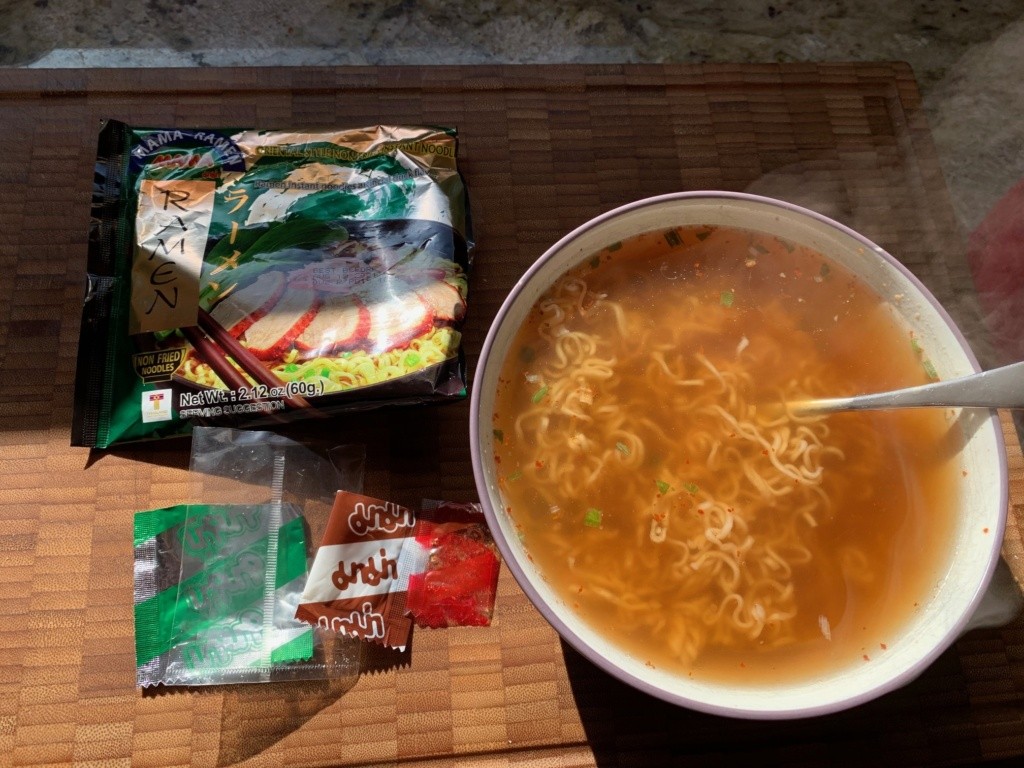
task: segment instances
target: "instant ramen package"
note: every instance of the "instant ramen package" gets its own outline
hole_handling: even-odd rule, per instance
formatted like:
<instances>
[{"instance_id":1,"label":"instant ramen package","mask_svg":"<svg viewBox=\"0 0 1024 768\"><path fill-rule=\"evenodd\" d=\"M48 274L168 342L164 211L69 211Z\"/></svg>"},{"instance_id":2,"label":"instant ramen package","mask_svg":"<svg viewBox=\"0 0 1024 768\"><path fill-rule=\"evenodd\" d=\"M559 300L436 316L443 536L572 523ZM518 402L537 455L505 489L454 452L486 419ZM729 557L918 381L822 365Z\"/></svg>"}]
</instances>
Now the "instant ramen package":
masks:
<instances>
[{"instance_id":1,"label":"instant ramen package","mask_svg":"<svg viewBox=\"0 0 1024 768\"><path fill-rule=\"evenodd\" d=\"M459 398L466 393L460 329L466 309L471 243L465 189L456 164L456 131L442 128L381 126L347 131L281 132L246 130L139 129L108 120L100 132L88 264L88 285L80 339L72 444L93 447L186 433L196 424L241 427L390 404Z\"/></svg>"}]
</instances>

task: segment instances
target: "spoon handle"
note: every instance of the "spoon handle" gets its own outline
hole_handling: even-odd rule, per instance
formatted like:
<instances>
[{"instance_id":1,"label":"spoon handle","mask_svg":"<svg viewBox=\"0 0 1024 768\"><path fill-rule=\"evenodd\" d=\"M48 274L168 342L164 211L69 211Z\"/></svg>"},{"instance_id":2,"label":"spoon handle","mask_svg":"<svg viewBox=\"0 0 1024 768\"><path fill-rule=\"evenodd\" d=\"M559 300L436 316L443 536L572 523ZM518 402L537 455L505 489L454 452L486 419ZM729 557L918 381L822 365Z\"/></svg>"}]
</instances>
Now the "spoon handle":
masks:
<instances>
[{"instance_id":1,"label":"spoon handle","mask_svg":"<svg viewBox=\"0 0 1024 768\"><path fill-rule=\"evenodd\" d=\"M797 414L820 414L844 410L885 409L934 406L965 407L1024 408L1024 361L955 379L886 392L851 397L808 400L790 404L790 409Z\"/></svg>"}]
</instances>

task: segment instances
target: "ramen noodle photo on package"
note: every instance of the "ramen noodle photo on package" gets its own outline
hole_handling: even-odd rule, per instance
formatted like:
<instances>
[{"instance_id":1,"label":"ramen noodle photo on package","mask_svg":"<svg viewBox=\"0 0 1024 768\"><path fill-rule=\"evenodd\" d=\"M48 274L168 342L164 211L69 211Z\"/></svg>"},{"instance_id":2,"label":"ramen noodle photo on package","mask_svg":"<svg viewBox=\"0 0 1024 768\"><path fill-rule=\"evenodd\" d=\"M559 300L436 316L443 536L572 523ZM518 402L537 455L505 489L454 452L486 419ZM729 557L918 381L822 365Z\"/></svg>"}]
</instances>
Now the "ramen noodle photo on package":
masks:
<instances>
[{"instance_id":1,"label":"ramen noodle photo on package","mask_svg":"<svg viewBox=\"0 0 1024 768\"><path fill-rule=\"evenodd\" d=\"M390 404L461 398L466 392L460 328L466 311L472 245L464 185L456 164L456 131L444 128L380 126L350 130L295 132L138 129L113 120L103 124L99 139L85 297L76 382L72 444L91 447L184 434L195 424L241 427Z\"/></svg>"}]
</instances>

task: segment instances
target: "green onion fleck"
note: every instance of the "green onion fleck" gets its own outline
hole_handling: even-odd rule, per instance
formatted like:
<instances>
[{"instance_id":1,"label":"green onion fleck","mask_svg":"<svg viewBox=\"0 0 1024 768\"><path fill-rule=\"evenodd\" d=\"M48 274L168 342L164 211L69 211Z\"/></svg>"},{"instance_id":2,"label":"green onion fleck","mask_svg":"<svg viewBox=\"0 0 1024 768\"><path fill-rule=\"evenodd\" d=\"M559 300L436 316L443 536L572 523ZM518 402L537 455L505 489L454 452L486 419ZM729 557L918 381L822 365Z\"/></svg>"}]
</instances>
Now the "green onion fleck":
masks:
<instances>
[{"instance_id":1,"label":"green onion fleck","mask_svg":"<svg viewBox=\"0 0 1024 768\"><path fill-rule=\"evenodd\" d=\"M692 482L684 483L684 489L691 494L696 494L699 490L698 486Z\"/></svg>"},{"instance_id":2,"label":"green onion fleck","mask_svg":"<svg viewBox=\"0 0 1024 768\"><path fill-rule=\"evenodd\" d=\"M820 276L823 278L827 277L831 271L829 265L826 263L822 263L820 270Z\"/></svg>"},{"instance_id":3,"label":"green onion fleck","mask_svg":"<svg viewBox=\"0 0 1024 768\"><path fill-rule=\"evenodd\" d=\"M938 380L939 378L938 374L936 370L930 360L925 359L922 362L923 367L928 377L933 380Z\"/></svg>"},{"instance_id":4,"label":"green onion fleck","mask_svg":"<svg viewBox=\"0 0 1024 768\"><path fill-rule=\"evenodd\" d=\"M302 377L304 380L313 378L317 375L317 371L313 368L309 368L303 373Z\"/></svg>"},{"instance_id":5,"label":"green onion fleck","mask_svg":"<svg viewBox=\"0 0 1024 768\"><path fill-rule=\"evenodd\" d=\"M656 483L659 493L663 495L667 494L671 490L671 486L667 483L663 481L659 480Z\"/></svg>"},{"instance_id":6,"label":"green onion fleck","mask_svg":"<svg viewBox=\"0 0 1024 768\"><path fill-rule=\"evenodd\" d=\"M347 351L342 354L342 358L344 359L348 359L352 357L353 353L351 351Z\"/></svg>"},{"instance_id":7,"label":"green onion fleck","mask_svg":"<svg viewBox=\"0 0 1024 768\"><path fill-rule=\"evenodd\" d=\"M728 308L732 306L734 301L734 293L731 291L725 291L721 293L720 300L721 305Z\"/></svg>"},{"instance_id":8,"label":"green onion fleck","mask_svg":"<svg viewBox=\"0 0 1024 768\"><path fill-rule=\"evenodd\" d=\"M920 355L923 353L923 349L919 343L916 338L911 338L911 345L912 349L916 354Z\"/></svg>"},{"instance_id":9,"label":"green onion fleck","mask_svg":"<svg viewBox=\"0 0 1024 768\"><path fill-rule=\"evenodd\" d=\"M601 526L603 514L601 510L596 508L589 508L586 512L584 518L584 526L597 528Z\"/></svg>"},{"instance_id":10,"label":"green onion fleck","mask_svg":"<svg viewBox=\"0 0 1024 768\"><path fill-rule=\"evenodd\" d=\"M595 269L600 266L600 255L594 255L589 262L591 268Z\"/></svg>"},{"instance_id":11,"label":"green onion fleck","mask_svg":"<svg viewBox=\"0 0 1024 768\"><path fill-rule=\"evenodd\" d=\"M298 364L292 363L287 363L284 368L285 372L292 373L296 372L299 368Z\"/></svg>"},{"instance_id":12,"label":"green onion fleck","mask_svg":"<svg viewBox=\"0 0 1024 768\"><path fill-rule=\"evenodd\" d=\"M712 234L712 230L702 230L695 234L696 238L700 241L704 241L706 239Z\"/></svg>"},{"instance_id":13,"label":"green onion fleck","mask_svg":"<svg viewBox=\"0 0 1024 768\"><path fill-rule=\"evenodd\" d=\"M531 399L534 404L540 403L544 399L548 393L549 387L545 385L534 394Z\"/></svg>"},{"instance_id":14,"label":"green onion fleck","mask_svg":"<svg viewBox=\"0 0 1024 768\"><path fill-rule=\"evenodd\" d=\"M508 482L514 482L521 478L523 474L519 471L516 471L508 476Z\"/></svg>"},{"instance_id":15,"label":"green onion fleck","mask_svg":"<svg viewBox=\"0 0 1024 768\"><path fill-rule=\"evenodd\" d=\"M412 367L418 365L420 362L421 358L419 354L415 352L410 352L404 357L404 362L407 367Z\"/></svg>"},{"instance_id":16,"label":"green onion fleck","mask_svg":"<svg viewBox=\"0 0 1024 768\"><path fill-rule=\"evenodd\" d=\"M493 432L494 439L499 443L503 444L504 440L504 432L500 429L494 429Z\"/></svg>"},{"instance_id":17,"label":"green onion fleck","mask_svg":"<svg viewBox=\"0 0 1024 768\"><path fill-rule=\"evenodd\" d=\"M535 357L535 351L532 347L528 346L524 346L520 348L519 356L521 360L526 363L532 362Z\"/></svg>"},{"instance_id":18,"label":"green onion fleck","mask_svg":"<svg viewBox=\"0 0 1024 768\"><path fill-rule=\"evenodd\" d=\"M682 244L682 241L680 237L678 232L674 229L665 232L664 237L667 243L671 246L678 246Z\"/></svg>"},{"instance_id":19,"label":"green onion fleck","mask_svg":"<svg viewBox=\"0 0 1024 768\"><path fill-rule=\"evenodd\" d=\"M625 456L630 456L631 452L630 448L626 444L622 442L617 442L615 446L618 451Z\"/></svg>"},{"instance_id":20,"label":"green onion fleck","mask_svg":"<svg viewBox=\"0 0 1024 768\"><path fill-rule=\"evenodd\" d=\"M607 246L606 251L613 252L618 250L623 246L620 240Z\"/></svg>"},{"instance_id":21,"label":"green onion fleck","mask_svg":"<svg viewBox=\"0 0 1024 768\"><path fill-rule=\"evenodd\" d=\"M325 366L320 371L320 375L324 378L330 378L330 370L329 368Z\"/></svg>"}]
</instances>

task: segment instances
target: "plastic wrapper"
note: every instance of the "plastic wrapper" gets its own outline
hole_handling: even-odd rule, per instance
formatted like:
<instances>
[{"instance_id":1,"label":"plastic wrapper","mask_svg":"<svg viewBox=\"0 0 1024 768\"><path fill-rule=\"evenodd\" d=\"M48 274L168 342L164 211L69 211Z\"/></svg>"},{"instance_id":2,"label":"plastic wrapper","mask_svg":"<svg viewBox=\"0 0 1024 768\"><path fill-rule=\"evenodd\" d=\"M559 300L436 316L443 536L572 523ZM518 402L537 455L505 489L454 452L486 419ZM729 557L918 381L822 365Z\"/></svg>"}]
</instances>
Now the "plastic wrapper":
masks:
<instances>
[{"instance_id":1,"label":"plastic wrapper","mask_svg":"<svg viewBox=\"0 0 1024 768\"><path fill-rule=\"evenodd\" d=\"M191 468L192 498L210 500L135 515L135 608L138 685L200 685L306 679L356 678L361 654L358 642L321 632L293 618L307 577L311 540L326 519L333 488L343 483L359 487L362 481L362 451L358 448L337 449L329 462L290 440L269 433L201 428L194 435Z\"/></svg>"},{"instance_id":2,"label":"plastic wrapper","mask_svg":"<svg viewBox=\"0 0 1024 768\"><path fill-rule=\"evenodd\" d=\"M189 685L270 680L275 668L294 662L309 662L313 656L313 631L306 625L271 620L264 622L267 596L277 605L287 606L301 590L306 576L306 540L301 518L293 505L250 505L183 505L136 514L135 523L136 551L136 604L135 608L137 680L141 687L156 684ZM275 514L280 524L271 532Z\"/></svg>"},{"instance_id":3,"label":"plastic wrapper","mask_svg":"<svg viewBox=\"0 0 1024 768\"><path fill-rule=\"evenodd\" d=\"M480 506L476 504L459 504L448 502L429 501L424 503L416 526L414 538L415 543L407 586L406 610L418 626L433 628L456 626L488 626L493 614L499 567L498 553Z\"/></svg>"},{"instance_id":4,"label":"plastic wrapper","mask_svg":"<svg viewBox=\"0 0 1024 768\"><path fill-rule=\"evenodd\" d=\"M99 138L88 265L88 285L82 316L71 443L92 447L183 434L195 425L245 427L385 405L461 398L466 392L461 329L467 306L471 244L464 186L457 167L455 130L412 126L377 126L352 130L305 132L239 130L143 129L108 120Z\"/></svg>"},{"instance_id":5,"label":"plastic wrapper","mask_svg":"<svg viewBox=\"0 0 1024 768\"><path fill-rule=\"evenodd\" d=\"M297 618L322 629L403 651L408 644L414 622L424 627L485 626L491 622L499 567L497 552L478 505L427 501L418 513L394 503L340 490L337 495L325 535L317 552L296 614Z\"/></svg>"},{"instance_id":6,"label":"plastic wrapper","mask_svg":"<svg viewBox=\"0 0 1024 768\"><path fill-rule=\"evenodd\" d=\"M416 517L413 511L399 505L346 491L338 491L326 531L318 549L296 612L297 619L332 632L400 650L406 649L413 624L405 615L407 569L399 566L405 544L413 535Z\"/></svg>"}]
</instances>

